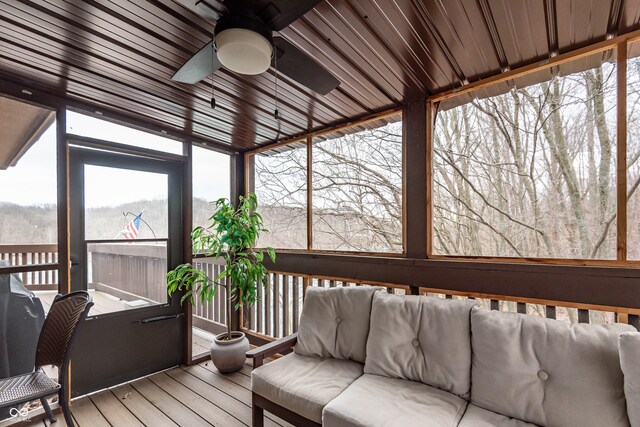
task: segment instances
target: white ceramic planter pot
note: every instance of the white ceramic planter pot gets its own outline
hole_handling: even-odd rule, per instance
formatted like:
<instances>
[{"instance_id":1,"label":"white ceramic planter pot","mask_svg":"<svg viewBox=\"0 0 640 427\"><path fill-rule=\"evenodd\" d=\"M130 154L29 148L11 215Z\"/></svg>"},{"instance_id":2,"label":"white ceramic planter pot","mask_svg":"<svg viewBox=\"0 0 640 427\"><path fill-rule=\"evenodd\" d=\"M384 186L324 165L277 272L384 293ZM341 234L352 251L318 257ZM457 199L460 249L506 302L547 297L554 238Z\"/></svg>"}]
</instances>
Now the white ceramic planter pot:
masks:
<instances>
[{"instance_id":1,"label":"white ceramic planter pot","mask_svg":"<svg viewBox=\"0 0 640 427\"><path fill-rule=\"evenodd\" d=\"M244 364L246 359L246 353L249 349L249 342L244 333L236 331L233 331L231 340L226 339L228 333L223 333L216 336L214 341L211 346L211 359L216 368L221 372L228 373L240 370Z\"/></svg>"}]
</instances>

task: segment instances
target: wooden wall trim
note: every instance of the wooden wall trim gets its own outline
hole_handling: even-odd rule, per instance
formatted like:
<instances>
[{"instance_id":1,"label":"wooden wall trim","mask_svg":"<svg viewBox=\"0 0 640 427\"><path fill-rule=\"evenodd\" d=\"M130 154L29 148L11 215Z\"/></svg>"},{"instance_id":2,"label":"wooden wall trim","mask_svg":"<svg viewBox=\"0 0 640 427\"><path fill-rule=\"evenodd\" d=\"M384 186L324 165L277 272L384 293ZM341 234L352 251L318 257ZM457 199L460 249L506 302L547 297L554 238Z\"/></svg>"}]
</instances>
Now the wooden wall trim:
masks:
<instances>
[{"instance_id":1,"label":"wooden wall trim","mask_svg":"<svg viewBox=\"0 0 640 427\"><path fill-rule=\"evenodd\" d=\"M462 261L344 255L332 255L297 253L278 253L277 264L265 263L268 269L316 276L343 277L362 282L371 281L411 286L417 284L424 287L497 295L506 295L524 298L618 307L640 308L640 269L616 267L517 264Z\"/></svg>"}]
</instances>

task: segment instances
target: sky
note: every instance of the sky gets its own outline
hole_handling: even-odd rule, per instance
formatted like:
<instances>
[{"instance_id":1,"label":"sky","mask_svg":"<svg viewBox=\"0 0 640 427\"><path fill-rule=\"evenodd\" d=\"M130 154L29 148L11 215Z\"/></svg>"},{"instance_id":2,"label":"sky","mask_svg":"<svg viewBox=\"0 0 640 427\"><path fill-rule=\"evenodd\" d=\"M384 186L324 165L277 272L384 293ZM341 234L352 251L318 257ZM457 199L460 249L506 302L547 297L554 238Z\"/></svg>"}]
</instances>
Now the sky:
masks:
<instances>
[{"instance_id":1,"label":"sky","mask_svg":"<svg viewBox=\"0 0 640 427\"><path fill-rule=\"evenodd\" d=\"M23 205L56 204L56 154L55 147L56 129L54 123L19 161L16 166L0 171L0 202L7 202ZM100 168L93 166L85 170L87 185L91 190L91 194L87 194L86 207L113 206L141 199L151 199L166 197L166 176L120 169ZM67 115L67 132L80 135L179 154L183 151L179 142L69 111ZM202 148L194 147L193 170L194 183L193 196L213 201L221 197L229 197L229 156ZM130 184L135 180L135 185Z\"/></svg>"}]
</instances>

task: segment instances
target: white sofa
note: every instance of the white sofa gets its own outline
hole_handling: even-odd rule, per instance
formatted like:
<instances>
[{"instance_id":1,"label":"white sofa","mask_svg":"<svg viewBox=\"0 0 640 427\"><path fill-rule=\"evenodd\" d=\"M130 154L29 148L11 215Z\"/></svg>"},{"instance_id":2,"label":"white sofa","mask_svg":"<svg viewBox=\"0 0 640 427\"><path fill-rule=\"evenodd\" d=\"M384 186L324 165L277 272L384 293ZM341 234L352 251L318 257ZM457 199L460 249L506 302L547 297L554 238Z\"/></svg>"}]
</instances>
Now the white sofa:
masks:
<instances>
[{"instance_id":1,"label":"white sofa","mask_svg":"<svg viewBox=\"0 0 640 427\"><path fill-rule=\"evenodd\" d=\"M396 296L374 287L308 288L298 334L250 351L247 356L255 359L252 380L254 427L262 426L264 409L298 426L357 427L371 426L474 427L520 427L537 425L551 427L640 427L640 335L632 326L620 324L604 326L584 324L569 325L560 321L519 314L493 311L478 307L473 301L451 300L414 296ZM264 358L293 346L293 353L263 365Z\"/></svg>"}]
</instances>

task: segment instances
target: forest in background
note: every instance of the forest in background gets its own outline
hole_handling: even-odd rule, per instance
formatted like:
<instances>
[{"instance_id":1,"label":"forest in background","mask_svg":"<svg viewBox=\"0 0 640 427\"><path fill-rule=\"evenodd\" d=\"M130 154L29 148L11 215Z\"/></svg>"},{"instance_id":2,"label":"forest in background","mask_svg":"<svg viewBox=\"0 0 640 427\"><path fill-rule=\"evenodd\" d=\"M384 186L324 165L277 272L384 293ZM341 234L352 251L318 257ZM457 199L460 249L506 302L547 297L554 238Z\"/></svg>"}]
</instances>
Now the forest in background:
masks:
<instances>
[{"instance_id":1,"label":"forest in background","mask_svg":"<svg viewBox=\"0 0 640 427\"><path fill-rule=\"evenodd\" d=\"M24 206L0 201L0 244L16 244L57 243L57 214L55 205L44 205ZM167 206L166 201L156 200L144 200L137 202L129 203L116 206L91 209L87 210L86 232L87 238L96 239L112 239L144 208L142 219L149 224L158 238L165 237L167 233L166 212ZM199 198L193 198L193 215L194 225L205 225L212 212L212 204L207 200ZM139 228L139 238L154 238L150 228L142 221ZM123 213L133 212L125 218ZM72 230L77 226L71 223Z\"/></svg>"}]
</instances>

